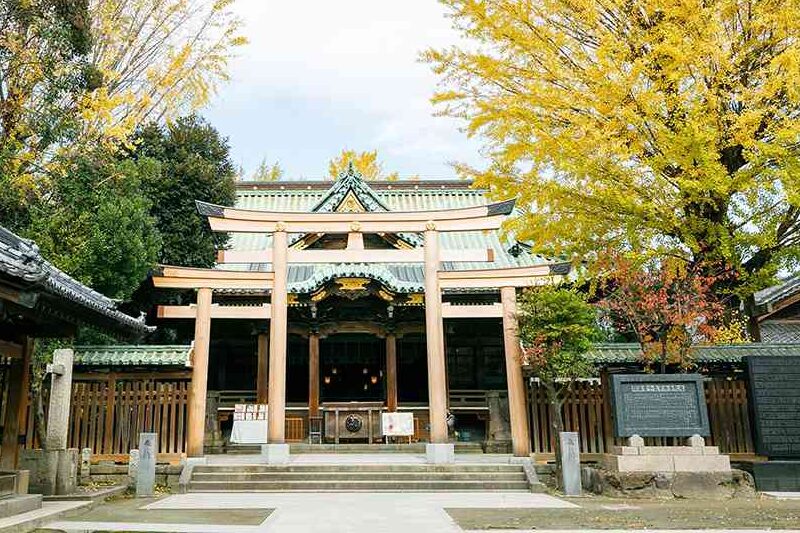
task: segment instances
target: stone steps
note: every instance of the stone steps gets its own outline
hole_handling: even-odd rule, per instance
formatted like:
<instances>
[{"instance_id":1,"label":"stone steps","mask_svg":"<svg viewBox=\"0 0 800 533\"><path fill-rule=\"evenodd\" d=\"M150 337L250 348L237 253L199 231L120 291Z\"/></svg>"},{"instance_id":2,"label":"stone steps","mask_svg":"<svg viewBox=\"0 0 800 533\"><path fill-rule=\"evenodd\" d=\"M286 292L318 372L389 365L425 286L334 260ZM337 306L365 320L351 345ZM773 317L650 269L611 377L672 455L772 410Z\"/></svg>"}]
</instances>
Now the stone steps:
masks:
<instances>
[{"instance_id":1,"label":"stone steps","mask_svg":"<svg viewBox=\"0 0 800 533\"><path fill-rule=\"evenodd\" d=\"M188 492L269 492L302 491L336 491L340 492L361 491L390 492L489 491L530 491L531 487L522 466L515 464L420 464L303 464L271 465L263 464L241 465L223 464L197 465L193 468L187 488Z\"/></svg>"},{"instance_id":2,"label":"stone steps","mask_svg":"<svg viewBox=\"0 0 800 533\"><path fill-rule=\"evenodd\" d=\"M362 443L318 444L297 443L290 443L290 453L294 455L303 454L373 454L392 453L425 454L426 450L425 443L370 444ZM260 445L241 445L231 444L226 447L225 453L230 455L243 454L260 454ZM454 447L457 454L480 454L484 453L482 446L477 442L456 442Z\"/></svg>"},{"instance_id":3,"label":"stone steps","mask_svg":"<svg viewBox=\"0 0 800 533\"><path fill-rule=\"evenodd\" d=\"M316 472L312 474L315 481L365 481L380 480L390 478L397 481L474 481L477 475L472 472L432 472L428 473L406 472L377 472ZM312 476L307 472L272 472L250 473L222 472L215 472L211 473L195 473L192 481L213 482L237 482L252 481L256 482L269 481L306 481ZM515 472L483 472L479 474L482 481L526 481L523 471Z\"/></svg>"},{"instance_id":4,"label":"stone steps","mask_svg":"<svg viewBox=\"0 0 800 533\"><path fill-rule=\"evenodd\" d=\"M312 491L355 492L361 491L380 492L404 492L408 491L423 492L458 491L504 491L525 492L529 490L527 482L523 481L514 481L502 482L494 481L486 482L481 480L469 481L397 481L389 478L388 480L352 481L316 481L312 480L300 481L271 482L255 481L222 482L204 481L191 481L189 485L189 492L279 492Z\"/></svg>"},{"instance_id":5,"label":"stone steps","mask_svg":"<svg viewBox=\"0 0 800 533\"><path fill-rule=\"evenodd\" d=\"M244 472L251 473L274 472L301 472L314 473L330 471L337 472L418 472L422 473L441 472L521 472L521 466L516 464L501 463L443 464L429 464L422 463L418 464L289 464L283 465L249 464L234 465L230 464L197 464L193 470L193 474L212 472Z\"/></svg>"}]
</instances>

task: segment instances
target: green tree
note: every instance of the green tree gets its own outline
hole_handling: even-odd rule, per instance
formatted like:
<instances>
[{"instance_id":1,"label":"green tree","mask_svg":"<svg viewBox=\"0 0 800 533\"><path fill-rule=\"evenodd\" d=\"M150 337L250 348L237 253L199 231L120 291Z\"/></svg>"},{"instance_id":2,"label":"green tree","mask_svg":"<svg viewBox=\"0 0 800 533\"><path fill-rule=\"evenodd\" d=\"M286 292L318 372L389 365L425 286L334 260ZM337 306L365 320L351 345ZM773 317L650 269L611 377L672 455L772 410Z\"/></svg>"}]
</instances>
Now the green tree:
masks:
<instances>
[{"instance_id":1,"label":"green tree","mask_svg":"<svg viewBox=\"0 0 800 533\"><path fill-rule=\"evenodd\" d=\"M160 161L161 171L150 175L142 181L142 190L152 203L151 213L155 218L162 240L162 246L158 259L159 263L183 266L212 267L216 259L216 250L227 243L228 235L212 233L206 222L196 211L195 199L222 205L233 205L235 201L235 185L236 169L231 161L227 141L212 126L196 115L180 118L168 126L152 124L143 129L136 140L136 148L132 155L135 159L150 158Z\"/></svg>"},{"instance_id":2,"label":"green tree","mask_svg":"<svg viewBox=\"0 0 800 533\"><path fill-rule=\"evenodd\" d=\"M60 161L52 157L53 151L75 135L78 125L76 103L80 95L92 88L93 72L87 58L92 42L88 27L87 0L68 1L54 0L1 0L0 5L0 219L9 227L18 230L27 222L26 205L37 197L54 171L58 170Z\"/></svg>"},{"instance_id":3,"label":"green tree","mask_svg":"<svg viewBox=\"0 0 800 533\"><path fill-rule=\"evenodd\" d=\"M492 163L486 168L460 167L498 197L518 196L525 213L515 224L520 238L534 237L535 251L549 254L576 253L582 258L607 247L658 256L674 255L694 264L716 265L740 275L729 279L737 293L751 303L753 291L769 283L780 268L796 268L800 254L800 162L797 139L800 133L800 24L796 3L786 0L683 0L612 2L596 0L443 0L469 45L429 51L424 55L442 79L442 89L435 97L445 115L465 120L470 134L481 136Z\"/></svg>"},{"instance_id":4,"label":"green tree","mask_svg":"<svg viewBox=\"0 0 800 533\"><path fill-rule=\"evenodd\" d=\"M594 307L588 303L584 294L570 289L546 286L528 289L521 296L518 307L519 337L522 345L524 362L529 366L544 388L551 408L551 422L555 436L564 430L562 410L564 402L578 379L590 377L594 368L586 354L600 335ZM556 436L556 465L559 473L561 469L559 440Z\"/></svg>"},{"instance_id":5,"label":"green tree","mask_svg":"<svg viewBox=\"0 0 800 533\"><path fill-rule=\"evenodd\" d=\"M82 282L110 297L122 299L128 298L155 264L161 242L156 226L156 221L150 214L150 203L141 189L142 182L158 174L158 163L150 159L119 161L109 158L93 158L83 157L69 166L69 178L56 181L50 195L31 209L31 222L25 233L36 242L47 259Z\"/></svg>"}]
</instances>

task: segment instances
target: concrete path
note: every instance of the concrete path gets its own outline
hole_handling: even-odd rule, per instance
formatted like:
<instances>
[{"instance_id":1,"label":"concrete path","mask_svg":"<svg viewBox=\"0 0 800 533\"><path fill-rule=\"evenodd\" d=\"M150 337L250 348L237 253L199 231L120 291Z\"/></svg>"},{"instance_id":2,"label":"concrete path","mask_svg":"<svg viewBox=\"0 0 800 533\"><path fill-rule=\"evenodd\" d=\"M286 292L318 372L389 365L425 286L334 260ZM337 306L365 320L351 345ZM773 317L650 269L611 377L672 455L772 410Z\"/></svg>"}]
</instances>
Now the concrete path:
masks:
<instances>
[{"instance_id":1,"label":"concrete path","mask_svg":"<svg viewBox=\"0 0 800 533\"><path fill-rule=\"evenodd\" d=\"M772 491L768 491L763 493L770 497L777 499L795 500L800 499L800 492L784 492Z\"/></svg>"},{"instance_id":2,"label":"concrete path","mask_svg":"<svg viewBox=\"0 0 800 533\"><path fill-rule=\"evenodd\" d=\"M53 502L43 502L41 508L36 510L31 511L0 519L0 532L17 532L23 530L35 529L41 525L67 513L81 508L90 506L92 502L88 501L57 501Z\"/></svg>"},{"instance_id":3,"label":"concrete path","mask_svg":"<svg viewBox=\"0 0 800 533\"><path fill-rule=\"evenodd\" d=\"M422 533L433 532L458 533L462 531L445 512L443 508L569 508L575 505L547 495L522 493L194 493L171 496L146 506L145 509L171 510L209 509L276 509L263 523L257 526L246 526L171 524L100 523L94 522L60 521L47 526L68 531L91 531L96 530L119 531L251 533L271 532L290 533L296 532L377 533L407 532Z\"/></svg>"}]
</instances>

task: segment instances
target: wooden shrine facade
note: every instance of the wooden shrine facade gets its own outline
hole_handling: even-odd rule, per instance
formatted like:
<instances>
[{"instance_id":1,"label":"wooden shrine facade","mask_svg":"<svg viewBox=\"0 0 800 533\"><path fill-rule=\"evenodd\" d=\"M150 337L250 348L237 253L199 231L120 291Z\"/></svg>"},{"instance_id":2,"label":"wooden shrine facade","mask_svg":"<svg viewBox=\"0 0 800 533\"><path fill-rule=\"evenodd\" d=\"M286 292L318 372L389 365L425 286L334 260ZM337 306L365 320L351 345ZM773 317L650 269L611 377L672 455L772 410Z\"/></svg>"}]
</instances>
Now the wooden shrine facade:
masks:
<instances>
[{"instance_id":1,"label":"wooden shrine facade","mask_svg":"<svg viewBox=\"0 0 800 533\"><path fill-rule=\"evenodd\" d=\"M519 343L516 337L516 296L518 288L553 282L561 277L550 264L515 268L445 270L444 264L471 263L492 264L493 250L481 249L441 250L441 233L496 231L513 208L513 201L464 208L400 212L392 211L287 212L230 208L198 202L198 209L214 231L271 235L271 248L266 250L221 252L218 269L195 269L166 266L153 279L155 287L197 290L197 300L194 306L161 306L158 311L160 318L195 318L194 355L188 417L188 455L202 455L211 319L237 317L269 321L269 335L259 336L259 360L268 359L268 365L259 365L258 389L267 393L269 443L285 443L288 312L293 305L304 304L315 314L325 300L335 296L335 286L366 297L372 295L384 301L389 314L401 313L404 306L415 305L423 308L427 367L430 443L447 443L448 389L444 340L444 318L468 319L491 318L502 320L513 450L516 455L527 455L530 451L525 388L520 367ZM289 295L287 273L290 265L365 265L365 274L358 277L331 277L336 283L325 284L306 294ZM380 276L370 275L369 269L384 264L410 264L423 263L424 287L421 294L391 294L380 282ZM309 414L319 410L319 354L320 330L312 324L308 330L309 378ZM213 302L215 292L224 296L234 290L269 293L269 304L233 308ZM397 410L395 330L386 333L387 409ZM499 301L462 306L442 301L442 290L499 291ZM355 317L361 330L372 317ZM258 265L247 270L232 270L240 263ZM387 244L378 249L367 244L377 239ZM347 329L347 321L341 321L337 327ZM339 244L325 245L326 240Z\"/></svg>"}]
</instances>

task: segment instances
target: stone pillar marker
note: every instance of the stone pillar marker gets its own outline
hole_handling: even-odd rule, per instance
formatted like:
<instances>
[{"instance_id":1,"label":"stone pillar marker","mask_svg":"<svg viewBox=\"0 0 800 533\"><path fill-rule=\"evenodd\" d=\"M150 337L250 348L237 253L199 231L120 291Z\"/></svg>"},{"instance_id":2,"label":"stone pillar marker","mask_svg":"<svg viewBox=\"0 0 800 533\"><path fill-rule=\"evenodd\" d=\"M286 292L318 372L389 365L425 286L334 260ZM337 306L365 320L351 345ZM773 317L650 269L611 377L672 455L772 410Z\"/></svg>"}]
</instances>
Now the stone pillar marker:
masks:
<instances>
[{"instance_id":1,"label":"stone pillar marker","mask_svg":"<svg viewBox=\"0 0 800 533\"><path fill-rule=\"evenodd\" d=\"M69 417L72 383L72 366L74 353L72 349L56 349L53 355L53 363L46 368L51 374L51 383L46 440L48 450L62 450L66 449L69 424Z\"/></svg>"},{"instance_id":2,"label":"stone pillar marker","mask_svg":"<svg viewBox=\"0 0 800 533\"><path fill-rule=\"evenodd\" d=\"M562 468L562 483L563 491L566 496L581 496L581 483L580 450L577 432L560 432L559 437L560 449Z\"/></svg>"},{"instance_id":3,"label":"stone pillar marker","mask_svg":"<svg viewBox=\"0 0 800 533\"><path fill-rule=\"evenodd\" d=\"M148 497L154 495L156 457L157 451L157 433L140 433L139 438L139 460L138 469L136 475L136 497Z\"/></svg>"}]
</instances>

